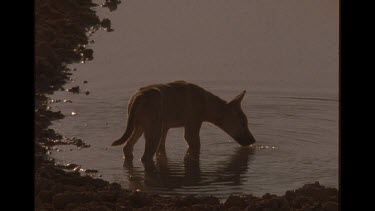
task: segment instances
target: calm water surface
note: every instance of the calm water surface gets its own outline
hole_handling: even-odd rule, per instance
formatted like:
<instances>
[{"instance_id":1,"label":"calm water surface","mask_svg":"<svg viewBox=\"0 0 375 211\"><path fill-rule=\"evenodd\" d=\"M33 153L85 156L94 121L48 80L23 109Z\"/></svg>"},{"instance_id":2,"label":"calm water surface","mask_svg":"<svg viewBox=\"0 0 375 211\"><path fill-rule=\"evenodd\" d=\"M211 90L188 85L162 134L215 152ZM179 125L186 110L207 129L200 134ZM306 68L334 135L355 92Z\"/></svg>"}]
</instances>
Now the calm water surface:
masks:
<instances>
[{"instance_id":1,"label":"calm water surface","mask_svg":"<svg viewBox=\"0 0 375 211\"><path fill-rule=\"evenodd\" d=\"M105 180L118 182L127 188L171 194L210 194L219 196L224 196L230 193L252 193L261 195L267 192L281 194L288 189L296 188L308 182L320 181L324 185L338 187L338 102L335 96L325 95L314 95L310 93L286 93L249 91L243 101L243 108L249 119L249 126L257 141L253 148L245 148L241 147L222 131L214 126L207 123L201 129L201 139L202 147L199 161L189 160L184 160L187 145L183 138L183 130L178 128L170 130L167 140L167 160L157 160L154 167L145 168L139 160L143 154L144 146L143 136L135 146L133 167L123 167L122 147L110 147L111 142L121 136L125 128L127 100L131 93L107 95L95 94L95 85L91 85L92 95L86 96L79 96L66 93L57 93L55 96L61 99L71 98L74 102L70 104L56 104L55 106L68 116L60 121L56 121L53 127L66 136L80 138L87 142L92 147L79 150L71 146L58 147L64 151L51 153L57 160L80 164L83 168L98 169ZM238 94L239 88L222 88L207 85L214 93L227 99ZM77 112L76 116L69 116L72 111ZM131 90L132 88L124 86L124 90Z\"/></svg>"},{"instance_id":2,"label":"calm water surface","mask_svg":"<svg viewBox=\"0 0 375 211\"><path fill-rule=\"evenodd\" d=\"M81 138L92 147L80 149L72 146L59 146L62 151L53 151L52 156L61 163L76 163L87 169L98 169L103 179L113 182L118 182L126 188L160 193L168 195L185 194L207 194L223 198L232 193L249 193L260 195L267 193L283 194L286 190L297 188L306 183L317 181L326 186L338 187L338 93L336 88L327 88L296 74L290 83L283 83L284 79L274 79L268 81L266 77L255 75L259 67L249 65L254 60L245 52L255 50L245 44L250 42L247 36L237 36L232 24L224 25L211 24L215 19L208 15L203 17L200 22L182 25L174 17L178 17L186 21L191 18L188 14L195 10L194 17L202 15L205 7L209 7L209 3L202 3L201 7L196 5L199 1L184 6L188 11L178 16L171 12L180 7L176 3L164 8L165 12L152 16L151 1L128 1L121 4L115 13L107 13L99 10L101 16L110 18L115 31L110 33L100 32L93 35L95 42L91 47L95 50L94 61L71 66L78 69L73 76L73 81L65 87L79 86L84 91L90 91L89 95L78 95L67 92L56 92L51 99L70 99L72 103L52 103L53 110L61 110L66 116L64 120L55 121L52 127L65 136ZM184 159L187 145L183 138L183 129L179 128L170 130L166 142L167 158L155 160L154 165L144 167L140 161L144 148L143 136L134 147L134 160L132 166L123 166L122 147L110 147L111 143L122 135L126 125L128 100L138 87L154 83L166 82L182 79L198 84L227 101L244 90L248 90L241 106L249 119L249 127L258 142L252 147L242 148L222 131L214 126L207 123L203 124L201 131L201 154L199 160ZM243 48L238 51L234 48L225 48L225 41L235 36L235 45L243 41ZM214 32L222 32L217 41L212 41L204 26L211 26ZM227 14L235 14L240 8L243 14L247 14L241 6L234 2ZM187 36L175 36L183 31L186 25L186 32L201 31L199 35L181 33ZM152 27L156 23L164 23L164 30L158 31ZM221 6L210 11L212 16L219 15ZM193 44L186 41L188 36L200 43ZM157 8L161 9L169 1L161 1ZM309 86L303 86L305 79ZM142 16L146 11L149 16ZM267 75L270 77L278 71ZM72 116L72 111L78 114Z\"/></svg>"}]
</instances>

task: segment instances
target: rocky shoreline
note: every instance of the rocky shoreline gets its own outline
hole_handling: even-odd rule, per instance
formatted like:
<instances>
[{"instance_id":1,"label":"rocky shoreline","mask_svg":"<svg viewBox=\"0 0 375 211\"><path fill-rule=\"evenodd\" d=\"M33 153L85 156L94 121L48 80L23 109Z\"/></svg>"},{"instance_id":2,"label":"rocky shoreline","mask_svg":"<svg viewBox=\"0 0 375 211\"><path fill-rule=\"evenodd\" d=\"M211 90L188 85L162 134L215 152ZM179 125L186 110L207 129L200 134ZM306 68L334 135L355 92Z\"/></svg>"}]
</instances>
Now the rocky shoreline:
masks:
<instances>
[{"instance_id":1,"label":"rocky shoreline","mask_svg":"<svg viewBox=\"0 0 375 211\"><path fill-rule=\"evenodd\" d=\"M82 176L77 172L67 172L55 166L53 162L45 159L38 160L40 165L36 170L36 210L247 210L251 211L278 210L282 211L295 210L308 211L316 210L329 211L338 210L338 194L337 189L323 187L319 183L307 184L294 191L288 191L282 196L278 196L271 194L266 194L261 197L257 197L250 195L230 195L222 204L217 197L207 196L187 196L165 197L154 194L126 190L116 183L110 183L101 179L95 179L89 176Z\"/></svg>"},{"instance_id":2,"label":"rocky shoreline","mask_svg":"<svg viewBox=\"0 0 375 211\"><path fill-rule=\"evenodd\" d=\"M48 128L54 120L64 118L63 113L51 111L49 105L50 100L46 95L58 90L65 90L63 86L70 81L70 77L75 70L69 69L66 65L70 63L83 62L93 59L93 51L87 46L94 41L89 39L91 34L100 29L112 32L110 20L105 18L101 21L92 8L99 5L93 4L91 0L36 0L35 5L35 191L35 210L325 210L329 211L338 210L338 190L334 188L327 188L318 183L308 184L294 191L288 191L282 196L267 194L261 197L256 197L251 195L229 196L223 204L217 198L209 196L188 196L164 197L154 194L126 190L116 183L110 183L106 181L88 176L82 176L79 172L66 170L62 167L55 164L54 160L49 157L47 153L54 145L67 144L72 144L78 147L90 147L79 139L74 139L63 142L63 137L52 129ZM99 6L106 7L111 11L115 10L120 1L114 0L106 0Z\"/></svg>"}]
</instances>

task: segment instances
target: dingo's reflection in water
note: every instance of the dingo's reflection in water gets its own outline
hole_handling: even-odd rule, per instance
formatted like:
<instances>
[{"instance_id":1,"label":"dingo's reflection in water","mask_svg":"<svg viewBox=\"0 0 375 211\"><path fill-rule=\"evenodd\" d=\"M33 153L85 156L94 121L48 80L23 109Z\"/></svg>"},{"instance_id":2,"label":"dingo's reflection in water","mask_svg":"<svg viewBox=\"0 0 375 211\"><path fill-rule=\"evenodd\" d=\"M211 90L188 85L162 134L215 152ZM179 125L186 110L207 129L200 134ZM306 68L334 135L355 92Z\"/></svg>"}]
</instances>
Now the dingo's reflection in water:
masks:
<instances>
[{"instance_id":1,"label":"dingo's reflection in water","mask_svg":"<svg viewBox=\"0 0 375 211\"><path fill-rule=\"evenodd\" d=\"M132 161L124 161L124 167L127 172L129 180L129 189L134 190L148 191L162 193L166 190L185 188L194 189L194 187L198 187L222 184L229 186L240 186L244 180L243 176L248 170L252 156L255 152L255 148L249 147L239 147L229 158L228 160L221 163L216 164L217 168L214 170L202 171L201 166L200 155L197 153L187 151L185 155L183 169L178 167L182 166L177 163L169 162L167 155L160 155L156 157L156 162L152 161L143 164L143 167L134 167Z\"/></svg>"}]
</instances>

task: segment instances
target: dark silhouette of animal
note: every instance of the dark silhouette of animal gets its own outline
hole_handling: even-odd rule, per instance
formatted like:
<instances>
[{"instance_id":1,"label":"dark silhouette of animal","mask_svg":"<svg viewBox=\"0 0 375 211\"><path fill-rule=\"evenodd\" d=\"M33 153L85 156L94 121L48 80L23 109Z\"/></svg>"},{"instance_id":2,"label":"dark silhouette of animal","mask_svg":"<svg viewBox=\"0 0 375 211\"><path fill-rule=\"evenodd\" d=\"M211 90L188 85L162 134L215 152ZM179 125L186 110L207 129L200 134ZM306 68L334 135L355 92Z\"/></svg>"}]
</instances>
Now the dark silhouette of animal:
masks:
<instances>
[{"instance_id":1,"label":"dark silhouette of animal","mask_svg":"<svg viewBox=\"0 0 375 211\"><path fill-rule=\"evenodd\" d=\"M183 81L177 81L165 84L156 84L143 87L138 90L131 98L128 105L128 122L125 132L120 139L113 142L112 147L126 143L123 149L124 155L126 160L133 160L133 148L138 139L144 134L145 138L145 150L141 160L144 162L152 160L155 153L165 154L165 141L169 128L184 127L184 137L189 147L188 151L200 153L200 139L199 132L203 122L210 122L223 130L242 146L247 146L252 144L256 141L248 128L248 120L241 107L241 103L246 91L244 91L229 102L225 101L197 85Z\"/></svg>"}]
</instances>

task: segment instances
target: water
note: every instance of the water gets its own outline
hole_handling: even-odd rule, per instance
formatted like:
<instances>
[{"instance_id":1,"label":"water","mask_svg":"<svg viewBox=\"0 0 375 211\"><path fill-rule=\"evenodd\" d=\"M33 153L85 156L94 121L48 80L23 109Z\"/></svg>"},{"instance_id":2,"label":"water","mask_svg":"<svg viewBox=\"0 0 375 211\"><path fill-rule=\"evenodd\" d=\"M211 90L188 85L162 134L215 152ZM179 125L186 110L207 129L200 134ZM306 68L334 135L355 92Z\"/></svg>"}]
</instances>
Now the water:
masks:
<instances>
[{"instance_id":1,"label":"water","mask_svg":"<svg viewBox=\"0 0 375 211\"><path fill-rule=\"evenodd\" d=\"M244 30L235 31L232 25L218 24L214 17L220 17L221 11L226 11L230 21L238 20L234 15L240 10L246 14L243 8L244 1L234 2L229 10L222 10L224 1L214 1L221 3L215 6L204 1L182 1L178 3L164 0L157 3L150 1L127 1L121 4L115 13L107 13L99 10L101 16L110 18L115 31L110 33L98 32L93 35L94 60L83 64L71 65L79 70L73 74L73 81L66 88L79 85L82 91L90 91L89 95L78 95L67 92L56 92L51 99L70 99L72 103L63 102L51 104L53 108L67 115L65 119L54 122L53 128L65 136L81 138L92 147L80 149L71 146L59 146L62 151L53 151L52 156L59 162L76 163L86 169L98 169L103 179L113 182L118 182L126 188L160 193L166 195L191 194L203 194L212 195L222 198L234 193L248 193L259 195L266 193L283 194L286 190L298 188L307 183L317 181L326 186L338 187L338 104L337 79L326 79L338 75L337 62L332 49L317 51L316 57L310 59L311 55L305 55L302 64L290 62L288 67L300 70L292 73L279 62L278 67L266 66L278 61L255 62L249 52L260 52L251 42L248 37L240 35ZM244 90L248 90L241 104L249 122L249 127L257 142L252 148L242 148L221 130L207 123L203 124L201 131L201 155L198 161L184 159L187 145L183 138L183 128L171 129L168 134L166 145L167 159L156 160L154 166L143 166L140 160L144 150L144 141L143 136L135 146L133 166L123 166L122 147L109 147L111 143L122 135L126 125L128 100L137 88L152 83L162 83L179 79L183 79L200 85L223 99L229 100ZM323 66L312 72L310 65L327 52L331 55L332 67L323 62ZM238 51L228 45L230 36L234 36L236 40L234 44L243 42L242 50ZM216 42L211 35L216 33L221 34ZM254 7L265 7L257 3L252 2ZM210 13L203 13L208 8L212 9ZM186 22L191 18L199 22ZM210 31L205 30L205 26L211 26ZM198 41L192 44L188 38ZM184 11L178 4L184 4ZM182 26L179 21L185 21ZM176 10L183 14L176 14Z\"/></svg>"}]
</instances>

